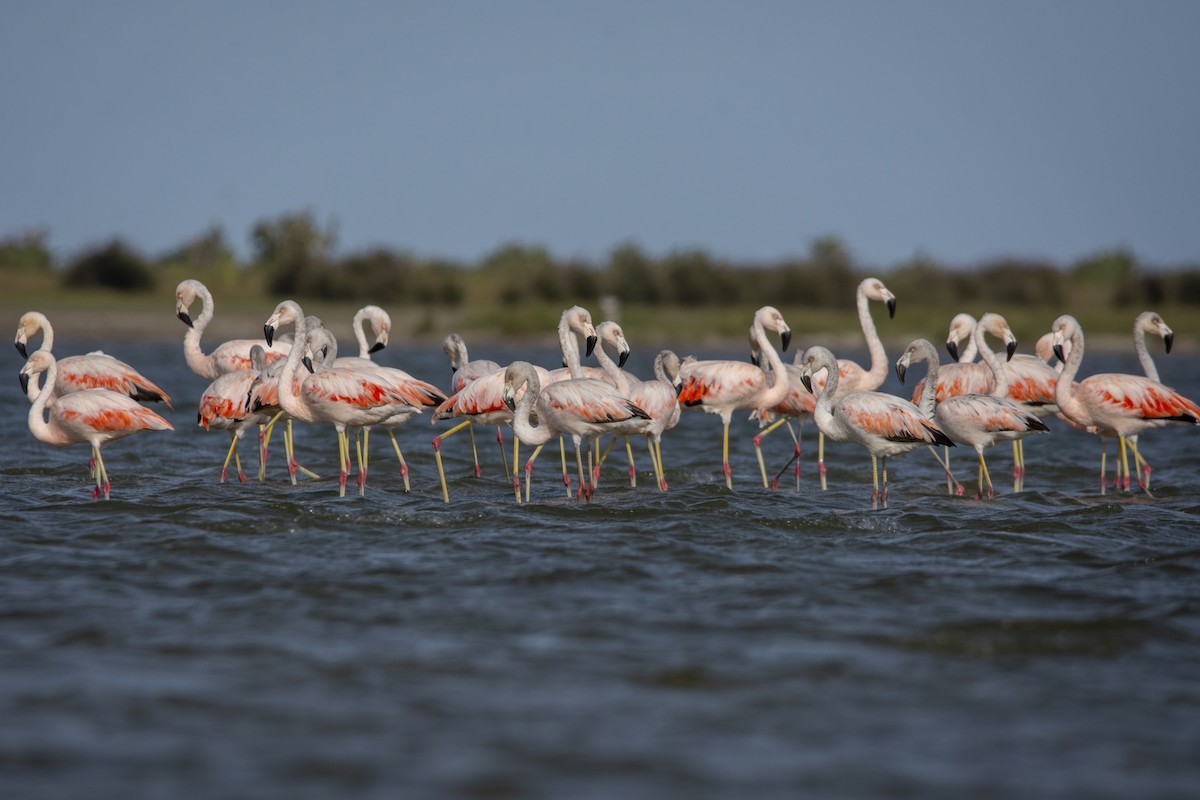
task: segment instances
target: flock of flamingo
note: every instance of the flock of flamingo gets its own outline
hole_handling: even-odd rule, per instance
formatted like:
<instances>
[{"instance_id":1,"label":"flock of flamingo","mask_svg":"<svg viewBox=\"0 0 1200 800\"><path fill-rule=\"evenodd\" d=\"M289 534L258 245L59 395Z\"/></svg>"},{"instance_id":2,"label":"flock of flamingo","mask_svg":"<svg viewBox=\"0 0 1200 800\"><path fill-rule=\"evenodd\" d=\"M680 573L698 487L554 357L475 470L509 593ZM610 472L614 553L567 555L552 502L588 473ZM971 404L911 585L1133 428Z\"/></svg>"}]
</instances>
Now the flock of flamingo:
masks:
<instances>
[{"instance_id":1,"label":"flock of flamingo","mask_svg":"<svg viewBox=\"0 0 1200 800\"><path fill-rule=\"evenodd\" d=\"M858 443L869 452L872 466L872 508L888 506L887 459L927 446L943 466L949 493L966 493L950 469L950 446L969 445L977 453L977 499L995 495L984 452L1003 441L1012 441L1014 492L1024 487L1024 437L1050 431L1043 419L1050 416L1103 439L1100 490L1107 488L1107 440L1116 438L1120 447L1114 487L1129 492L1133 479L1148 494L1151 469L1137 447L1141 432L1173 424L1200 425L1200 406L1162 383L1146 345L1146 333L1161 336L1169 353L1174 335L1158 313L1144 312L1134 321L1134 344L1145 375L1103 373L1077 380L1085 351L1083 330L1074 316L1061 315L1038 343L1037 355L1015 354L1017 342L1005 319L995 313L952 319L945 345L954 361L941 365L936 347L927 339L914 340L893 365L902 384L913 365L925 362L925 376L915 385L911 401L879 390L890 366L870 311L871 302L883 303L894 316L896 299L879 279L867 278L857 288L857 310L870 358L869 368L837 357L826 347L812 346L787 365L767 334L774 332L785 352L792 334L780 311L767 305L755 313L749 332L751 355L747 361L682 359L667 349L654 358L654 378L645 381L623 369L630 348L618 323L607 321L594 326L589 311L576 305L563 312L558 329L563 366L552 371L529 363L470 360L462 337L451 333L442 343L454 373L450 395L402 370L373 363L371 355L387 345L392 322L379 306L364 306L353 319L359 355L339 358L336 340L321 321L290 300L281 301L265 323L263 338L227 340L205 355L200 338L215 314L212 295L200 281L184 280L176 289L176 315L187 325L183 349L188 367L210 383L199 400L198 423L206 429L226 430L232 438L219 477L224 483L232 460L240 481L247 481L237 447L247 430L258 428L260 481L265 475L267 448L275 425L282 421L289 479L316 474L296 462L291 421L334 426L338 439L339 493L344 496L354 450L359 494L365 494L370 430L388 432L408 492L408 467L393 430L427 412L433 421L457 419L457 424L432 440L444 501L450 500L440 449L448 437L477 425L493 425L517 501L529 501L532 465L546 443L559 438L563 480L568 498L573 491L563 440L573 440L579 499L591 499L607 451L600 453L600 438L624 439L631 485L637 485L630 436L645 437L659 490L668 490L660 440L688 407L719 415L723 424L722 469L728 489L733 487L729 456L729 425L735 411L749 411L763 429L754 440L763 486L774 486L787 467L769 480L761 450L762 438L784 424L793 432L797 486L799 481L799 438L791 423L813 419L819 432L818 467L822 489L827 488L823 440ZM21 386L31 403L27 424L37 440L56 446L89 443L93 498L110 497L110 483L100 452L108 442L141 431L174 429L170 422L143 404L159 402L172 409L170 395L131 366L100 351L55 359L50 321L40 312L28 312L19 319L15 345L26 362L20 371ZM536 447L524 464L524 497L518 465L520 443ZM504 425L514 432L511 473L503 436ZM30 354L27 344L40 330L42 345ZM1003 357L990 347L988 336L1003 342ZM583 366L582 357L594 355L599 366ZM481 470L472 432L476 476ZM193 320L190 309L199 301L201 314Z\"/></svg>"}]
</instances>

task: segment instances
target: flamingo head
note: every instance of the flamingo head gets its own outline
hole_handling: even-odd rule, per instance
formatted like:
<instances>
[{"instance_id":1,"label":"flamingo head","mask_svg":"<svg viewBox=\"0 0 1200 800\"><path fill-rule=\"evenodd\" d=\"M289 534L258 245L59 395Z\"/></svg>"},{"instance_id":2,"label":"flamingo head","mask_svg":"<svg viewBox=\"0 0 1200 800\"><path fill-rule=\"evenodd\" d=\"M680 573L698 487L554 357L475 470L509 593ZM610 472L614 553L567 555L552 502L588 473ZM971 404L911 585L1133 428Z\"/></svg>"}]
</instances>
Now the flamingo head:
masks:
<instances>
[{"instance_id":1,"label":"flamingo head","mask_svg":"<svg viewBox=\"0 0 1200 800\"><path fill-rule=\"evenodd\" d=\"M595 329L601 341L612 346L618 354L618 366L623 367L630 355L630 348L619 324L614 321L604 321Z\"/></svg>"},{"instance_id":2,"label":"flamingo head","mask_svg":"<svg viewBox=\"0 0 1200 800\"><path fill-rule=\"evenodd\" d=\"M285 300L278 304L275 310L264 325L264 334L268 347L272 344L275 332L278 328L290 323L294 324L305 318L299 305L293 301Z\"/></svg>"},{"instance_id":3,"label":"flamingo head","mask_svg":"<svg viewBox=\"0 0 1200 800\"><path fill-rule=\"evenodd\" d=\"M1135 322L1135 328L1139 328L1145 332L1161 336L1164 342L1165 352L1170 353L1173 342L1173 331L1165 322L1163 318L1156 312L1147 311L1139 315Z\"/></svg>"},{"instance_id":4,"label":"flamingo head","mask_svg":"<svg viewBox=\"0 0 1200 800\"><path fill-rule=\"evenodd\" d=\"M780 334L782 350L786 351L790 342L791 336L790 328L779 311L771 306L764 306L756 313L755 320L765 329L772 330Z\"/></svg>"},{"instance_id":5,"label":"flamingo head","mask_svg":"<svg viewBox=\"0 0 1200 800\"><path fill-rule=\"evenodd\" d=\"M1066 361L1066 350L1063 345L1070 343L1081 330L1076 319L1070 315L1063 315L1056 319L1051 329L1053 335L1052 347L1055 357L1064 362Z\"/></svg>"},{"instance_id":6,"label":"flamingo head","mask_svg":"<svg viewBox=\"0 0 1200 800\"><path fill-rule=\"evenodd\" d=\"M836 375L838 367L836 359L831 351L821 346L813 346L806 351L800 365L800 377L803 384L809 393L815 394L813 390L813 375L822 369L827 370L828 375Z\"/></svg>"},{"instance_id":7,"label":"flamingo head","mask_svg":"<svg viewBox=\"0 0 1200 800\"><path fill-rule=\"evenodd\" d=\"M27 343L43 327L43 320L47 319L39 312L27 312L19 319L14 344L22 358L28 358Z\"/></svg>"},{"instance_id":8,"label":"flamingo head","mask_svg":"<svg viewBox=\"0 0 1200 800\"><path fill-rule=\"evenodd\" d=\"M867 299L885 303L889 312L889 318L894 318L896 303L896 299L893 293L886 287L882 281L876 278L868 278L863 280L860 286L860 290Z\"/></svg>"},{"instance_id":9,"label":"flamingo head","mask_svg":"<svg viewBox=\"0 0 1200 800\"><path fill-rule=\"evenodd\" d=\"M980 336L984 333L988 333L1001 339L1005 343L1006 359L1010 361L1017 348L1016 338L1004 317L998 314L989 312L984 314L979 320L976 335Z\"/></svg>"},{"instance_id":10,"label":"flamingo head","mask_svg":"<svg viewBox=\"0 0 1200 800\"><path fill-rule=\"evenodd\" d=\"M970 337L973 333L977 324L976 320L972 315L965 313L958 313L951 321L946 342L946 347L953 360L958 361L960 357L958 348L961 341Z\"/></svg>"}]
</instances>

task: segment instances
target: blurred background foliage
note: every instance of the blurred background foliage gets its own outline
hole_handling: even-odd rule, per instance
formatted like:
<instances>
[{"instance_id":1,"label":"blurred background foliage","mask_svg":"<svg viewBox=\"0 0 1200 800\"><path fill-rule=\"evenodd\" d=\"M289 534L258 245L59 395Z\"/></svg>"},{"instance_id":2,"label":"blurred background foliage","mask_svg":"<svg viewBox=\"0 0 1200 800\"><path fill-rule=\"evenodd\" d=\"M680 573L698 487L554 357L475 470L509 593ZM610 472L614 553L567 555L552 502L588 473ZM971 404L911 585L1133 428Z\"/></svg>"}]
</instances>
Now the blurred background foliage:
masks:
<instances>
[{"instance_id":1,"label":"blurred background foliage","mask_svg":"<svg viewBox=\"0 0 1200 800\"><path fill-rule=\"evenodd\" d=\"M886 267L857 264L847 244L834 235L814 239L808 253L770 263L747 263L690 247L655 257L633 242L618 243L602 263L558 257L536 244L507 242L474 263L463 263L379 247L339 255L336 223L322 223L308 210L259 221L250 232L249 258L241 261L222 230L214 226L166 253L149 256L117 238L61 259L52 252L47 231L29 231L0 240L0 268L11 288L32 297L104 290L107 296L160 298L184 278L198 278L218 296L237 298L233 303L266 305L285 297L322 304L379 304L411 319L407 330L414 335L444 333L447 323L466 330L516 336L542 332L553 326L562 308L576 303L592 307L594 317L619 316L628 334L667 340L683 326L687 335L710 339L742 336L752 310L767 303L788 311L797 331L851 333L857 329L853 300L857 283L866 276L881 277L897 297L905 324L892 330L892 336L936 335L959 310L1005 312L1019 336L1044 331L1058 313L1072 313L1098 332L1126 332L1135 314L1146 307L1193 316L1200 303L1200 265L1146 265L1125 249L1098 252L1069 265L1009 257L973 264L944 264L920 254Z\"/></svg>"}]
</instances>

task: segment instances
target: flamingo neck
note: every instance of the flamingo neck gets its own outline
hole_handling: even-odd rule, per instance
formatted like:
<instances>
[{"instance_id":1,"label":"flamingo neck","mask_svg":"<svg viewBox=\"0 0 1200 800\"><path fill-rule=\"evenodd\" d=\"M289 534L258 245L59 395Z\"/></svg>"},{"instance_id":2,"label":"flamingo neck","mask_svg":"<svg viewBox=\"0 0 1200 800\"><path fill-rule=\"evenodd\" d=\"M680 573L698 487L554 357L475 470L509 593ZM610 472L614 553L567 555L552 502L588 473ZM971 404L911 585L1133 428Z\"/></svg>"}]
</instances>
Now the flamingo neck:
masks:
<instances>
[{"instance_id":1,"label":"flamingo neck","mask_svg":"<svg viewBox=\"0 0 1200 800\"><path fill-rule=\"evenodd\" d=\"M215 310L211 293L202 285L197 285L196 289L198 298L201 303L201 311L199 316L185 334L184 343L185 360L191 370L198 375L210 380L214 380L220 375L211 356L207 356L202 352L201 341L202 335L213 318Z\"/></svg>"},{"instance_id":2,"label":"flamingo neck","mask_svg":"<svg viewBox=\"0 0 1200 800\"><path fill-rule=\"evenodd\" d=\"M991 349L987 342L983 326L977 326L972 338L982 358L993 374L994 385L990 393L991 396L1001 398L1008 397L1008 376L1006 366Z\"/></svg>"},{"instance_id":3,"label":"flamingo neck","mask_svg":"<svg viewBox=\"0 0 1200 800\"><path fill-rule=\"evenodd\" d=\"M824 387L818 387L815 383L815 370L809 380L814 380L813 386L816 393L816 400L814 408L814 420L821 431L832 438L835 434L836 421L833 412L833 399L837 395L839 382L839 371L835 360L830 364L821 366L826 370L827 377Z\"/></svg>"},{"instance_id":4,"label":"flamingo neck","mask_svg":"<svg viewBox=\"0 0 1200 800\"><path fill-rule=\"evenodd\" d=\"M583 377L579 345L574 333L570 327L569 320L564 316L559 325L558 333L563 362L569 371L573 379L578 379Z\"/></svg>"},{"instance_id":5,"label":"flamingo neck","mask_svg":"<svg viewBox=\"0 0 1200 800\"><path fill-rule=\"evenodd\" d=\"M765 330L760 321L756 317L753 329L754 337L758 345L761 357L765 358L775 376L773 381L761 395L758 404L757 408L769 408L783 401L788 392L788 384L785 365L767 336Z\"/></svg>"},{"instance_id":6,"label":"flamingo neck","mask_svg":"<svg viewBox=\"0 0 1200 800\"><path fill-rule=\"evenodd\" d=\"M35 318L43 335L43 339L41 344L38 349L41 350L51 352L54 344L54 333L53 328L48 319L44 314L37 312ZM52 382L47 381L47 386L53 385Z\"/></svg>"},{"instance_id":7,"label":"flamingo neck","mask_svg":"<svg viewBox=\"0 0 1200 800\"><path fill-rule=\"evenodd\" d=\"M307 335L307 328L304 315L298 304L289 301L289 305L295 314L293 344L288 353L279 377L278 391L279 405L288 415L301 421L311 423L315 421L306 404L300 399L295 390L295 382L296 374L301 362Z\"/></svg>"},{"instance_id":8,"label":"flamingo neck","mask_svg":"<svg viewBox=\"0 0 1200 800\"><path fill-rule=\"evenodd\" d=\"M604 347L604 341L602 338L594 349L594 355L605 374L622 395L628 395L630 388L629 380L607 353Z\"/></svg>"},{"instance_id":9,"label":"flamingo neck","mask_svg":"<svg viewBox=\"0 0 1200 800\"><path fill-rule=\"evenodd\" d=\"M887 376L888 366L886 352L878 334L870 312L870 302L860 284L856 298L857 310L862 331L866 340L870 359L870 367L867 373L869 379L865 385L859 388L876 389L882 385Z\"/></svg>"},{"instance_id":10,"label":"flamingo neck","mask_svg":"<svg viewBox=\"0 0 1200 800\"><path fill-rule=\"evenodd\" d=\"M932 418L936 409L936 389L940 367L940 362L935 348L923 348L922 353L927 363L927 371L918 405L922 413L927 417Z\"/></svg>"},{"instance_id":11,"label":"flamingo neck","mask_svg":"<svg viewBox=\"0 0 1200 800\"><path fill-rule=\"evenodd\" d=\"M352 324L355 337L359 347L359 358L370 360L371 353L367 340L365 328L366 324L364 309L360 309L355 315Z\"/></svg>"},{"instance_id":12,"label":"flamingo neck","mask_svg":"<svg viewBox=\"0 0 1200 800\"><path fill-rule=\"evenodd\" d=\"M28 413L28 425L31 432L38 441L56 446L64 446L72 443L70 439L46 420L45 413L47 405L50 399L51 391L35 392L31 388L31 393L33 402ZM45 386L53 386L58 374L57 364L52 362L45 371ZM31 376L30 385L34 384L36 376Z\"/></svg>"},{"instance_id":13,"label":"flamingo neck","mask_svg":"<svg viewBox=\"0 0 1200 800\"><path fill-rule=\"evenodd\" d=\"M1091 419L1076 389L1075 378L1080 368L1084 352L1084 338L1082 330L1077 325L1070 338L1070 352L1066 354L1066 360L1058 376L1055 389L1055 401L1061 412L1071 419L1081 424L1090 425Z\"/></svg>"},{"instance_id":14,"label":"flamingo neck","mask_svg":"<svg viewBox=\"0 0 1200 800\"><path fill-rule=\"evenodd\" d=\"M554 436L554 432L547 426L544 416L539 416L539 424L535 425L529 421L535 404L540 395L540 383L535 372L531 371L526 377L524 393L517 402L512 423L514 435L522 442L536 447L548 443Z\"/></svg>"},{"instance_id":15,"label":"flamingo neck","mask_svg":"<svg viewBox=\"0 0 1200 800\"><path fill-rule=\"evenodd\" d=\"M1160 380L1157 368L1148 350L1145 337L1146 333L1142 326L1139 318L1135 323L1133 330L1135 353L1146 377L1157 382Z\"/></svg>"}]
</instances>

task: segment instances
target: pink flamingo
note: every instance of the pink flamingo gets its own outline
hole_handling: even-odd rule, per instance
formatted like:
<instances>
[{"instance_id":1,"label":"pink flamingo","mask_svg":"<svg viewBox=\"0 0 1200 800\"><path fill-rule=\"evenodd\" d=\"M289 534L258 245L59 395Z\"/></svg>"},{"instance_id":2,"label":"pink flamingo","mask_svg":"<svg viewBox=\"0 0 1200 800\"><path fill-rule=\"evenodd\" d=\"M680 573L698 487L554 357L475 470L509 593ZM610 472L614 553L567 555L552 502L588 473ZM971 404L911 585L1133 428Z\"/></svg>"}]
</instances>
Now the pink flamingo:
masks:
<instances>
[{"instance_id":1,"label":"pink flamingo","mask_svg":"<svg viewBox=\"0 0 1200 800\"><path fill-rule=\"evenodd\" d=\"M594 352L605 378L616 387L619 393L644 410L650 418L645 425L644 433L660 491L667 491L667 486L658 453L661 449L661 437L663 432L677 424L680 414L675 383L678 379L679 359L672 351L661 351L654 360L655 380L643 381L622 368L631 350L620 325L614 321L604 321L596 328L599 340ZM626 435L625 445L628 458L630 486L636 488L636 472L632 451ZM614 363L604 348L605 343L617 349L619 361ZM599 463L593 475L593 481L598 479ZM668 376L668 370L673 370L674 377Z\"/></svg>"},{"instance_id":2,"label":"pink flamingo","mask_svg":"<svg viewBox=\"0 0 1200 800\"><path fill-rule=\"evenodd\" d=\"M840 378L835 357L827 348L816 346L808 349L801 364L802 378L809 390L813 390L812 375L822 369L829 371L826 385L815 392L817 400L813 415L818 428L835 441L853 441L867 449L871 456L873 481L872 508L887 507L887 459L910 451L919 446L940 444L952 447L952 440L909 401L886 393L871 391L858 391L842 394L838 392ZM882 457L882 492L880 488L879 464Z\"/></svg>"},{"instance_id":3,"label":"pink flamingo","mask_svg":"<svg viewBox=\"0 0 1200 800\"><path fill-rule=\"evenodd\" d=\"M103 495L106 500L110 498L110 483L100 450L109 442L143 430L173 430L173 426L164 418L125 395L105 389L86 389L59 396L49 408L49 416L44 416L52 394L48 390L37 393L28 413L28 425L35 438L44 443L60 447L87 442L93 448L90 468L95 480L93 499ZM47 386L54 386L58 376L56 360L49 350L38 350L33 353L20 372L22 391L27 392L31 381L36 384L36 376L45 373Z\"/></svg>"},{"instance_id":4,"label":"pink flamingo","mask_svg":"<svg viewBox=\"0 0 1200 800\"><path fill-rule=\"evenodd\" d=\"M252 369L223 374L213 381L202 393L197 414L198 424L206 430L228 430L231 435L231 444L220 472L220 482L224 483L227 479L229 463L232 458L235 462L238 478L241 483L247 482L236 446L247 429L255 425L265 425L271 417L266 414L250 411L249 405L252 388L265 366L265 350L258 344L250 352ZM260 441L260 468L264 459Z\"/></svg>"},{"instance_id":5,"label":"pink flamingo","mask_svg":"<svg viewBox=\"0 0 1200 800\"><path fill-rule=\"evenodd\" d=\"M977 500L986 495L989 499L995 495L983 452L1003 439L1015 440L1036 432L1049 432L1047 428L1036 415L1026 411L1008 399L981 394L954 395L937 402L935 388L938 383L939 361L935 347L928 340L918 339L910 344L896 363L897 376L903 384L907 369L914 363L927 361L926 387L919 403L920 410L933 420L940 429L956 443L970 445L976 450L979 462ZM962 493L962 486L955 481L958 493ZM948 478L953 479L947 468Z\"/></svg>"},{"instance_id":6,"label":"pink flamingo","mask_svg":"<svg viewBox=\"0 0 1200 800\"><path fill-rule=\"evenodd\" d=\"M862 331L867 344L870 360L870 369L865 369L854 361L843 359L838 360L839 379L837 384L843 394L853 391L875 391L882 385L888 375L889 363L881 340L878 334L870 312L869 303L873 301L886 303L890 318L894 318L896 298L878 278L867 278L860 283L856 291L856 307ZM822 491L827 489L826 470L824 457L825 441L825 432L818 431L818 470Z\"/></svg>"},{"instance_id":7,"label":"pink flamingo","mask_svg":"<svg viewBox=\"0 0 1200 800\"><path fill-rule=\"evenodd\" d=\"M1056 386L1056 400L1062 414L1090 432L1109 438L1118 437L1122 467L1126 482L1130 479L1127 446L1134 450L1135 459L1139 459L1135 437L1143 431L1178 423L1193 425L1200 424L1200 406L1159 382L1143 376L1115 373L1095 374L1077 383L1075 379L1084 356L1084 334L1077 320L1069 315L1062 315L1053 324L1055 354L1065 364ZM1148 490L1139 473L1139 487ZM1065 353L1065 343L1071 345L1069 354Z\"/></svg>"},{"instance_id":8,"label":"pink flamingo","mask_svg":"<svg viewBox=\"0 0 1200 800\"><path fill-rule=\"evenodd\" d=\"M279 404L288 415L304 422L333 424L338 433L339 447L339 492L344 497L346 480L349 470L350 450L346 428L362 428L379 424L396 414L399 406L413 404L414 396L403 387L394 386L375 369L355 367L322 369L304 378L298 392L294 381L302 357L303 343L307 341L307 324L302 310L296 302L287 300L280 303L264 325L264 333L269 346L278 327L289 324L294 326L296 343L288 353L279 381ZM360 495L365 495L365 465L360 450L358 481ZM294 470L295 464L289 464L289 471Z\"/></svg>"},{"instance_id":9,"label":"pink flamingo","mask_svg":"<svg viewBox=\"0 0 1200 800\"><path fill-rule=\"evenodd\" d=\"M127 363L99 351L86 354L66 357L57 361L57 379L47 388L51 398L86 389L101 388L113 391L141 402L162 402L169 408L174 408L167 393ZM23 314L18 323L15 341L16 348L23 358L28 358L27 343L39 330L44 336L39 350L53 352L54 332L48 318L40 312L31 311Z\"/></svg>"},{"instance_id":10,"label":"pink flamingo","mask_svg":"<svg viewBox=\"0 0 1200 800\"><path fill-rule=\"evenodd\" d=\"M792 431L790 420L797 420L801 432L804 423L812 418L816 400L815 396L806 389L800 378L799 367L795 363L783 365L786 372L787 394L780 402L770 408L756 409L750 417L757 420L762 429L753 439L764 488L778 489L778 477L791 465L795 464L796 491L799 491L801 467L801 444L799 431ZM761 446L764 438L782 425L786 425L793 438L794 452L791 460L768 482ZM759 364L760 358L751 329L751 364ZM823 387L825 382L825 372L814 377L814 383ZM794 361L800 361L804 353L797 352Z\"/></svg>"},{"instance_id":11,"label":"pink flamingo","mask_svg":"<svg viewBox=\"0 0 1200 800\"><path fill-rule=\"evenodd\" d=\"M452 372L451 393L457 393L474 380L501 370L500 363L490 360L484 359L470 360L467 346L461 335L452 332L443 339L442 347L450 363ZM473 420L469 418L434 439L435 454L440 462L440 445L443 440L465 428L469 433L476 477L482 475L473 429ZM503 427L497 425L496 434L507 481L511 477L504 449ZM448 492L444 496L448 503ZM443 489L445 489L443 474Z\"/></svg>"},{"instance_id":12,"label":"pink flamingo","mask_svg":"<svg viewBox=\"0 0 1200 800\"><path fill-rule=\"evenodd\" d=\"M433 448L439 472L444 502L449 503L448 489L440 449L442 440L469 424L500 425L512 423L513 411L505 402L503 396L505 373L502 368L469 381L433 411L433 421L458 418L463 420L460 424L433 439ZM549 384L549 372L541 367L535 367L539 377L539 385ZM519 498L519 477L515 473L515 462L512 477Z\"/></svg>"},{"instance_id":13,"label":"pink flamingo","mask_svg":"<svg viewBox=\"0 0 1200 800\"><path fill-rule=\"evenodd\" d=\"M1172 329L1167 325L1161 315L1151 310L1139 314L1134 323L1133 333L1135 352L1145 376L1155 381L1160 381L1158 370L1148 350L1146 343L1146 334L1150 333L1159 336L1163 339L1165 352L1170 353L1174 336ZM1135 468L1145 485L1148 489L1150 477L1150 468L1141 455L1137 445L1137 436L1129 437L1134 446ZM1123 480L1126 487L1129 485L1130 475L1125 475ZM1105 441L1105 457L1107 448Z\"/></svg>"},{"instance_id":14,"label":"pink flamingo","mask_svg":"<svg viewBox=\"0 0 1200 800\"><path fill-rule=\"evenodd\" d=\"M624 435L644 430L644 421L648 419L647 413L625 398L608 382L589 378L560 380L543 387L533 366L527 362L517 361L509 365L504 372L503 399L513 412L513 430L518 439L539 447L525 464L527 501L532 464L543 444L557 436L570 435L574 441L580 485L577 496L591 500L592 488L585 477L581 453L582 442L609 433ZM517 394L523 387L525 392L518 401ZM535 426L530 419L534 414L538 420Z\"/></svg>"},{"instance_id":15,"label":"pink flamingo","mask_svg":"<svg viewBox=\"0 0 1200 800\"><path fill-rule=\"evenodd\" d=\"M258 339L233 339L220 344L208 356L203 353L200 342L204 332L214 316L214 305L211 293L200 281L189 279L178 284L176 291L176 315L189 327L184 339L184 351L186 362L196 375L211 381L222 373L251 369L250 350L255 345L263 346ZM264 348L268 364L285 356L291 347L287 342L279 342ZM202 304L200 316L193 321L189 313L190 307L198 298Z\"/></svg>"},{"instance_id":16,"label":"pink flamingo","mask_svg":"<svg viewBox=\"0 0 1200 800\"><path fill-rule=\"evenodd\" d=\"M680 370L681 387L678 398L683 407L699 406L706 412L720 415L723 426L722 468L728 489L732 490L732 472L729 462L729 426L733 411L740 409L757 409L773 407L784 398L788 390L785 368L778 353L767 339L766 330L772 330L780 334L783 351L787 348L791 333L781 313L772 306L764 306L755 313L752 330L759 352L765 357L775 377L769 384L766 372L757 366L740 361L725 360L685 361Z\"/></svg>"}]
</instances>

